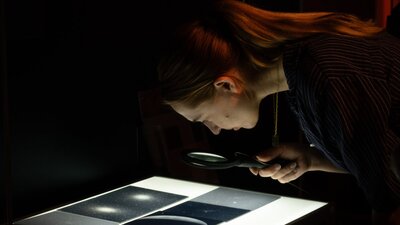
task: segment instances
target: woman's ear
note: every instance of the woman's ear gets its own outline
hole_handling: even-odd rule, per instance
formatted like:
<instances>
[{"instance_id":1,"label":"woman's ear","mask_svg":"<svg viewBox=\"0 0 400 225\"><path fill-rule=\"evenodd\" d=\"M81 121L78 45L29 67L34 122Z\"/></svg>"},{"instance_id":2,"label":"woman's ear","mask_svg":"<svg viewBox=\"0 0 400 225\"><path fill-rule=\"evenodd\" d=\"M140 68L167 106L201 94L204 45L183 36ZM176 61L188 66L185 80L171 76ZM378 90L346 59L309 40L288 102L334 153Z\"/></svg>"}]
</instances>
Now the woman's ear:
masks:
<instances>
[{"instance_id":1,"label":"woman's ear","mask_svg":"<svg viewBox=\"0 0 400 225\"><path fill-rule=\"evenodd\" d=\"M214 86L217 90L221 90L230 92L235 93L239 93L241 89L234 77L226 76L219 76L214 82Z\"/></svg>"}]
</instances>

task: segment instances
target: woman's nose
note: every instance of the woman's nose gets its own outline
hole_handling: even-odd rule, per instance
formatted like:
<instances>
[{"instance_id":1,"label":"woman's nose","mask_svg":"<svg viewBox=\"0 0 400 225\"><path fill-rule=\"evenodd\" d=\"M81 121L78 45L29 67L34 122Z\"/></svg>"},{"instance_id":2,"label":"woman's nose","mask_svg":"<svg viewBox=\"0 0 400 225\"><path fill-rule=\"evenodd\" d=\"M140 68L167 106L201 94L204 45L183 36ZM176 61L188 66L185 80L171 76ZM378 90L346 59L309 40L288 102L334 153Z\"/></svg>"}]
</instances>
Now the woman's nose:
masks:
<instances>
[{"instance_id":1,"label":"woman's nose","mask_svg":"<svg viewBox=\"0 0 400 225\"><path fill-rule=\"evenodd\" d=\"M209 128L211 132L215 135L218 135L220 133L221 129L221 128L217 126L213 123L209 121L204 121L203 124Z\"/></svg>"}]
</instances>

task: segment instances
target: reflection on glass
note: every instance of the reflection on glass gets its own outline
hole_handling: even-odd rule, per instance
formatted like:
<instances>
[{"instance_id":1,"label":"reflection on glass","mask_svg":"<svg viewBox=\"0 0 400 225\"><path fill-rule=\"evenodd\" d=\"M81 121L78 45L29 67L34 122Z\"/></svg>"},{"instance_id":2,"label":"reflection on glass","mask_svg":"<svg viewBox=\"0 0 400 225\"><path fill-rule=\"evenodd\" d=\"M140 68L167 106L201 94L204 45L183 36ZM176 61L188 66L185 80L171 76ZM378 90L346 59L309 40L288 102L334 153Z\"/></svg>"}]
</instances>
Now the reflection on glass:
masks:
<instances>
[{"instance_id":1,"label":"reflection on glass","mask_svg":"<svg viewBox=\"0 0 400 225\"><path fill-rule=\"evenodd\" d=\"M197 202L189 201L168 209L164 211L156 213L156 214L169 215L173 215L185 217L192 218L202 221L209 225L216 225L228 221L246 213L250 211L247 210L230 207L216 205Z\"/></svg>"},{"instance_id":2,"label":"reflection on glass","mask_svg":"<svg viewBox=\"0 0 400 225\"><path fill-rule=\"evenodd\" d=\"M181 216L167 215L153 215L155 216L150 216L142 218L139 219L126 224L127 225L210 225L203 221L193 218L185 217Z\"/></svg>"},{"instance_id":3,"label":"reflection on glass","mask_svg":"<svg viewBox=\"0 0 400 225\"><path fill-rule=\"evenodd\" d=\"M190 152L192 153L188 153L188 155L189 157L197 159L208 162L224 162L228 161L227 158L224 157L216 154L204 152Z\"/></svg>"}]
</instances>

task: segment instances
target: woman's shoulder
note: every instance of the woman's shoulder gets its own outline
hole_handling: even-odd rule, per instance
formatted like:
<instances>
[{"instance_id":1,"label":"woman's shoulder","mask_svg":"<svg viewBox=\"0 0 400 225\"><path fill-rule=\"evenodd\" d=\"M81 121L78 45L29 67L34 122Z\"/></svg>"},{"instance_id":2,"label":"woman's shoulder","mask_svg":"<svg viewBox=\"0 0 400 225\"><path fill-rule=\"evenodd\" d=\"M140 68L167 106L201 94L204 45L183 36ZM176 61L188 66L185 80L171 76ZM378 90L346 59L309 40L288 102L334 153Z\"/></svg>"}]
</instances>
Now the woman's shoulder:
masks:
<instances>
[{"instance_id":1,"label":"woman's shoulder","mask_svg":"<svg viewBox=\"0 0 400 225\"><path fill-rule=\"evenodd\" d=\"M373 37L353 37L341 35L329 34L321 34L315 35L285 44L283 56L283 63L287 77L291 84L296 84L291 81L300 79L312 81L321 79L327 81L331 78L343 78L351 76L355 79L360 78L371 78L378 79L384 77L386 74L371 74L371 71L383 71L383 68L390 64L390 58L396 52L400 52L400 45L395 43L399 40L390 35L384 33ZM398 51L392 49L399 49Z\"/></svg>"},{"instance_id":2,"label":"woman's shoulder","mask_svg":"<svg viewBox=\"0 0 400 225\"><path fill-rule=\"evenodd\" d=\"M326 68L331 69L336 66L343 66L347 65L348 69L362 67L369 64L369 63L374 64L373 60L378 57L384 58L387 54L386 49L400 49L400 40L390 35L386 34L377 35L373 37L356 37L332 34L317 34L291 43L285 46L284 54L284 59L288 61L294 61L291 66L300 66L309 63L318 64L321 69Z\"/></svg>"},{"instance_id":3,"label":"woman's shoulder","mask_svg":"<svg viewBox=\"0 0 400 225\"><path fill-rule=\"evenodd\" d=\"M305 39L300 41L303 49L311 54L319 57L323 56L336 57L334 56L343 57L350 57L350 59L358 58L362 58L371 54L375 54L378 50L382 51L385 47L396 48L400 49L400 39L397 38L385 32L377 35L365 37L357 37L345 35L331 34L320 34L311 36Z\"/></svg>"},{"instance_id":4,"label":"woman's shoulder","mask_svg":"<svg viewBox=\"0 0 400 225\"><path fill-rule=\"evenodd\" d=\"M365 52L367 52L369 47L377 44L377 41L374 39L362 37L354 37L341 35L329 34L320 34L308 38L302 41L301 45L304 51L313 56L318 58L323 57L321 58L329 57L329 58L337 56L344 57L349 57L353 58L354 54Z\"/></svg>"},{"instance_id":5,"label":"woman's shoulder","mask_svg":"<svg viewBox=\"0 0 400 225\"><path fill-rule=\"evenodd\" d=\"M369 53L362 53L367 47L362 38L347 37L345 36L329 34L319 34L288 43L285 47L283 55L283 58L286 65L291 68L304 69L307 67L318 65L319 69L330 68L335 65L349 62L355 58L353 57L363 58ZM357 56L357 54L365 54L361 57Z\"/></svg>"}]
</instances>

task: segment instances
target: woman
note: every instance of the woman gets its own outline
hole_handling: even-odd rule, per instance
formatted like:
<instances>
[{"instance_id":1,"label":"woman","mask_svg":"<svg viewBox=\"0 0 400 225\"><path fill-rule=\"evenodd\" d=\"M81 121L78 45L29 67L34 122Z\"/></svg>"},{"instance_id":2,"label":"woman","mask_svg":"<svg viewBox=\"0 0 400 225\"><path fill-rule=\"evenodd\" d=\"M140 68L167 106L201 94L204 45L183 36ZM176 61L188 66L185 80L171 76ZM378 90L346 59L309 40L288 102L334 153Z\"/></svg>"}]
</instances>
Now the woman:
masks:
<instances>
[{"instance_id":1,"label":"woman","mask_svg":"<svg viewBox=\"0 0 400 225\"><path fill-rule=\"evenodd\" d=\"M362 21L353 16L340 13L280 13L267 11L233 0L214 1L211 8L178 29L168 52L159 65L159 75L165 101L177 112L192 122L203 122L215 135L223 129L234 130L254 127L257 123L260 102L264 97L284 91L311 147L307 146L283 144L260 153L256 158L265 162L277 157L292 161L286 165L277 164L263 169L251 169L251 173L266 177L271 177L285 183L296 179L308 171L344 172L353 175L364 192L372 207L381 215L388 215L400 206L400 183L396 174L398 170L398 159L394 156L399 153L400 139L400 41L372 23Z\"/></svg>"}]
</instances>

